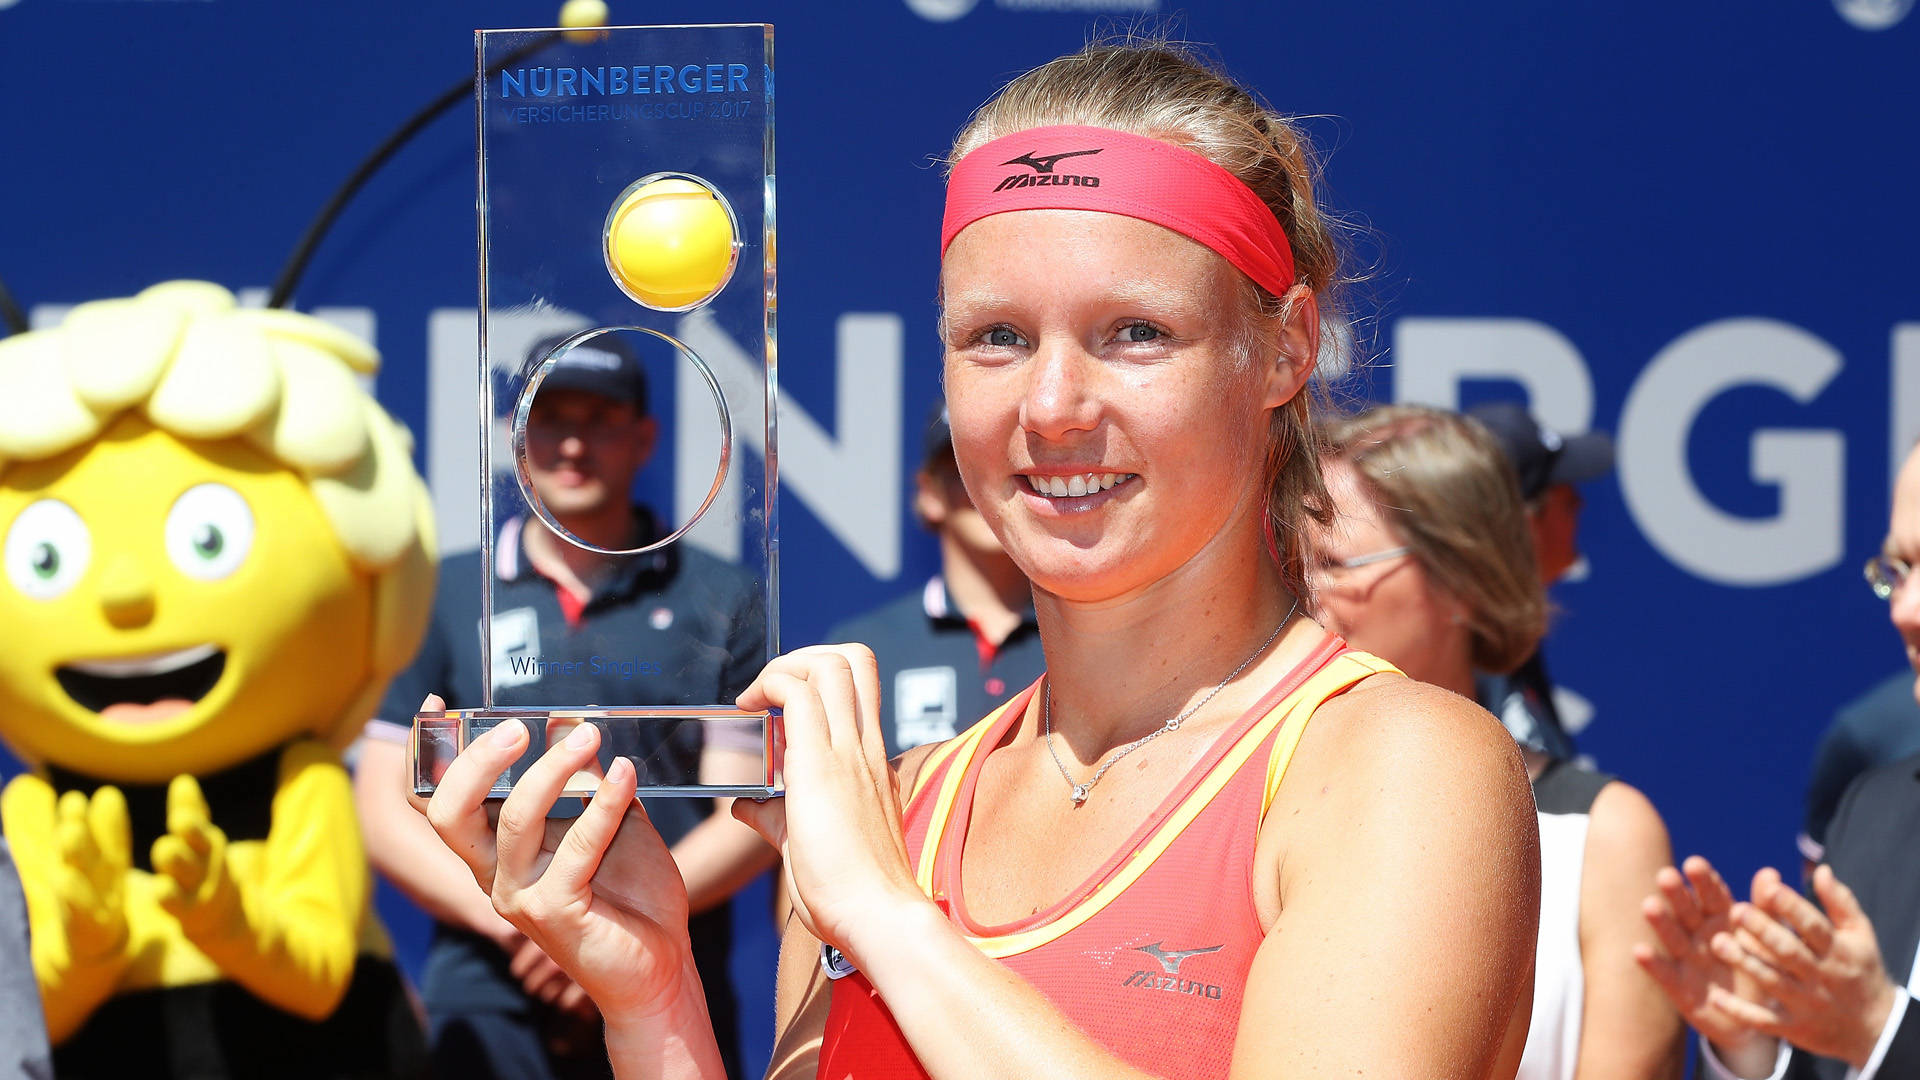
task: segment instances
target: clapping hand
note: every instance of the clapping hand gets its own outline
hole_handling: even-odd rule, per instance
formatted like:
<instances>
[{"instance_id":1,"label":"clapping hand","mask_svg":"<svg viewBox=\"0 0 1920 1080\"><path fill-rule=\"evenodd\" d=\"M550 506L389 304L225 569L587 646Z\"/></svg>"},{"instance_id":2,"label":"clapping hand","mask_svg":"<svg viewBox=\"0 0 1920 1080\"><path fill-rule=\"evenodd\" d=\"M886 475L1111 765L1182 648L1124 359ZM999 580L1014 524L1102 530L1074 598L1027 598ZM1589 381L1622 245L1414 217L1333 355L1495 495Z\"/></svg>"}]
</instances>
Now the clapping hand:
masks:
<instances>
[{"instance_id":1,"label":"clapping hand","mask_svg":"<svg viewBox=\"0 0 1920 1080\"><path fill-rule=\"evenodd\" d=\"M1762 869L1754 880L1751 903L1735 905L1731 915L1736 932L1714 938L1715 956L1744 972L1761 990L1757 1001L1742 997L1728 1003L1728 1010L1745 1026L1783 1039L1810 1052L1862 1067L1871 1055L1896 999L1896 991L1886 974L1873 927L1851 890L1824 864L1815 871L1812 885L1826 913L1782 883L1776 870Z\"/></svg>"},{"instance_id":2,"label":"clapping hand","mask_svg":"<svg viewBox=\"0 0 1920 1080\"><path fill-rule=\"evenodd\" d=\"M168 832L154 841L150 860L159 878L159 904L177 919L189 937L202 941L226 935L244 927L245 911L226 856L228 842L224 831L212 823L210 810L197 780L192 775L179 775L169 784L167 810Z\"/></svg>"},{"instance_id":3,"label":"clapping hand","mask_svg":"<svg viewBox=\"0 0 1920 1080\"><path fill-rule=\"evenodd\" d=\"M1814 873L1814 887L1826 913L1783 884L1777 871L1765 867L1754 876L1750 902L1735 902L1724 881L1705 859L1695 856L1686 861L1685 878L1669 867L1657 879L1658 892L1646 900L1642 911L1658 936L1663 951L1637 946L1634 955L1686 1018L1736 1071L1765 1075L1780 1039L1815 1054L1862 1066L1869 1058L1890 1013L1897 992L1886 976L1873 928L1850 889L1825 865Z\"/></svg>"},{"instance_id":4,"label":"clapping hand","mask_svg":"<svg viewBox=\"0 0 1920 1080\"><path fill-rule=\"evenodd\" d=\"M131 829L126 801L118 788L103 786L90 796L70 790L59 797L55 811L58 863L52 878L54 894L58 899L68 944L75 962L89 962L124 950L128 940L125 884L131 862Z\"/></svg>"},{"instance_id":5,"label":"clapping hand","mask_svg":"<svg viewBox=\"0 0 1920 1080\"><path fill-rule=\"evenodd\" d=\"M1757 997L1757 988L1741 968L1725 961L1713 944L1731 932L1735 901L1724 879L1704 857L1690 856L1681 869L1663 868L1656 877L1657 892L1643 900L1643 915L1656 934L1661 950L1638 944L1633 948L1636 961L1657 982L1686 1021L1721 1050L1723 1056L1772 1059L1774 1043L1753 1029L1743 1008Z\"/></svg>"}]
</instances>

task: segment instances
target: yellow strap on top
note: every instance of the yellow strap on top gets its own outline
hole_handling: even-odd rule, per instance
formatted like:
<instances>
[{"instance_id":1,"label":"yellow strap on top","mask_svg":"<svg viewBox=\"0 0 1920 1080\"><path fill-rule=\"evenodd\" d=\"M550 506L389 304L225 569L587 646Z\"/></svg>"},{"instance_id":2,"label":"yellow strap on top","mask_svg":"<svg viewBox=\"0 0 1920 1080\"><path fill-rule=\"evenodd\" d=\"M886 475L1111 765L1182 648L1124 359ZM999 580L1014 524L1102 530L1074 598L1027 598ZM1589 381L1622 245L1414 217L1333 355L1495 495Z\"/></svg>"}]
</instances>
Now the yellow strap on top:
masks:
<instances>
[{"instance_id":1,"label":"yellow strap on top","mask_svg":"<svg viewBox=\"0 0 1920 1080\"><path fill-rule=\"evenodd\" d=\"M1120 867L1085 900L1045 925L1001 937L969 937L969 941L990 957L1000 958L1025 952L1061 937L1097 914L1127 890L1205 809L1274 730L1284 725L1269 760L1262 814L1278 787L1307 723L1322 703L1363 679L1397 669L1369 654L1350 652L1334 658L1250 727L1161 825ZM943 779L917 866L917 878L924 893L933 895L933 872L957 794L989 724L986 720L955 740L953 758Z\"/></svg>"},{"instance_id":2,"label":"yellow strap on top","mask_svg":"<svg viewBox=\"0 0 1920 1080\"><path fill-rule=\"evenodd\" d=\"M971 734L970 730L945 742L934 748L920 763L905 798L905 803L910 804L926 785L931 776L937 773L942 763L950 757L966 735Z\"/></svg>"},{"instance_id":3,"label":"yellow strap on top","mask_svg":"<svg viewBox=\"0 0 1920 1080\"><path fill-rule=\"evenodd\" d=\"M1291 712L1306 704L1310 714L1328 699L1346 690L1356 683L1373 675L1386 673L1403 674L1391 664L1369 653L1349 651L1328 663L1292 696ZM1275 798L1306 727L1304 717L1301 723L1289 725L1276 739L1269 760L1260 813L1261 822Z\"/></svg>"},{"instance_id":4,"label":"yellow strap on top","mask_svg":"<svg viewBox=\"0 0 1920 1080\"><path fill-rule=\"evenodd\" d=\"M932 896L932 873L940 836L944 831L961 779L986 733L1001 719L1004 711L1013 702L1008 702L995 709L967 730L930 753L916 775L907 799L908 805L916 798L943 763L954 758L938 793L916 870L916 878L924 894Z\"/></svg>"}]
</instances>

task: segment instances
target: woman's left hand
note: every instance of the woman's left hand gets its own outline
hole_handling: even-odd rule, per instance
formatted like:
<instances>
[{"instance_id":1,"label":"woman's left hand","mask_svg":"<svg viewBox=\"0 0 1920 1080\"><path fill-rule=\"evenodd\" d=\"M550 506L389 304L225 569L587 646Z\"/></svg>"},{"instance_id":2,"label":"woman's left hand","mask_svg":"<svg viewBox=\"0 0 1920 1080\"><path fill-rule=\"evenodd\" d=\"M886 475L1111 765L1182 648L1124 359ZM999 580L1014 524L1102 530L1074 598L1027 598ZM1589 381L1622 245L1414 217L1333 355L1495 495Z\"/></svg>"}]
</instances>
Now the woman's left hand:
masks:
<instances>
[{"instance_id":1,"label":"woman's left hand","mask_svg":"<svg viewBox=\"0 0 1920 1080\"><path fill-rule=\"evenodd\" d=\"M860 644L808 647L775 659L737 700L743 710L781 709L775 732L776 754L784 750L785 798L758 803L736 799L734 813L782 851L788 895L807 929L822 941L839 947L859 964L863 934L885 936L893 915L928 904L915 882L904 839L902 802L881 734L878 669L870 650Z\"/></svg>"},{"instance_id":2,"label":"woman's left hand","mask_svg":"<svg viewBox=\"0 0 1920 1080\"><path fill-rule=\"evenodd\" d=\"M518 780L491 823L487 800L495 780L525 752L528 735L522 720L508 720L465 747L444 774L424 811L439 835L467 864L498 912L538 946L611 1016L663 1014L687 995L684 976L691 966L685 890L674 861L635 795L637 776L630 761L617 757L578 819L550 819L547 815L571 777L596 763L600 731L583 722L549 748ZM439 703L430 697L423 708L434 711Z\"/></svg>"}]
</instances>

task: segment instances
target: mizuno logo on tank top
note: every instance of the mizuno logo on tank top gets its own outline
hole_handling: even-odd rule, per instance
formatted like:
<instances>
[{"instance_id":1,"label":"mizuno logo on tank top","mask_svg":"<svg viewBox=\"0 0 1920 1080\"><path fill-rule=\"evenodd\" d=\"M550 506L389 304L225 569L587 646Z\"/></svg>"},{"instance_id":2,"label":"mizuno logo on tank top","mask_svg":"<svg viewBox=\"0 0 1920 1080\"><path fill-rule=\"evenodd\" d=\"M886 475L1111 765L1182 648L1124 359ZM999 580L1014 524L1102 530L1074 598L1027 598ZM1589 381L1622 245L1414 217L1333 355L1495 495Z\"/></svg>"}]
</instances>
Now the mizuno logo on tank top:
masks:
<instances>
[{"instance_id":1,"label":"mizuno logo on tank top","mask_svg":"<svg viewBox=\"0 0 1920 1080\"><path fill-rule=\"evenodd\" d=\"M1122 982L1121 986L1199 997L1215 1001L1222 1000L1225 989L1220 985L1160 974L1145 969L1134 972Z\"/></svg>"},{"instance_id":2,"label":"mizuno logo on tank top","mask_svg":"<svg viewBox=\"0 0 1920 1080\"><path fill-rule=\"evenodd\" d=\"M1164 948L1164 942L1155 942L1151 944L1134 947L1134 951L1145 953L1158 962L1164 974L1147 969L1136 970L1120 984L1125 987L1201 997L1210 1000L1221 1000L1224 996L1224 987L1197 979L1178 978L1182 964L1190 958L1221 951L1225 944L1182 950L1171 950Z\"/></svg>"},{"instance_id":3,"label":"mizuno logo on tank top","mask_svg":"<svg viewBox=\"0 0 1920 1080\"><path fill-rule=\"evenodd\" d=\"M1163 943L1157 942L1152 944L1136 947L1136 951L1144 952L1158 961L1167 974L1178 974L1182 963L1190 957L1219 951L1223 945L1185 950L1167 950L1163 948Z\"/></svg>"}]
</instances>

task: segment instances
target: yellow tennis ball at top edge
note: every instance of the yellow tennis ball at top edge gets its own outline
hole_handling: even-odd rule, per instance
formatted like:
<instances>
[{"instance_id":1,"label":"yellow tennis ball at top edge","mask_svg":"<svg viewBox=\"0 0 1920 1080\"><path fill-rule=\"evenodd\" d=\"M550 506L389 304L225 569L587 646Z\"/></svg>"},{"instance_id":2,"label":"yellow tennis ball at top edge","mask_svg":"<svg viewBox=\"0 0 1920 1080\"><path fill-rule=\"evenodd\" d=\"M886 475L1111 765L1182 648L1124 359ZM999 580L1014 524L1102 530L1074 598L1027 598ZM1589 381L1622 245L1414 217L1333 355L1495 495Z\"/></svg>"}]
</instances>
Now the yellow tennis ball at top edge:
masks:
<instances>
[{"instance_id":1,"label":"yellow tennis ball at top edge","mask_svg":"<svg viewBox=\"0 0 1920 1080\"><path fill-rule=\"evenodd\" d=\"M566 0L559 12L559 25L573 31L564 35L569 41L576 43L592 42L598 35L592 32L608 24L610 12L606 0Z\"/></svg>"},{"instance_id":2,"label":"yellow tennis ball at top edge","mask_svg":"<svg viewBox=\"0 0 1920 1080\"><path fill-rule=\"evenodd\" d=\"M609 266L622 284L643 303L660 308L684 308L708 298L724 284L734 259L734 229L728 212L709 189L686 179L666 178L648 183L628 194L615 211L606 241Z\"/></svg>"}]
</instances>

